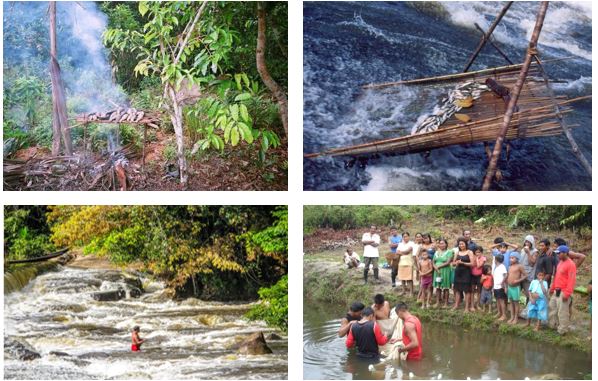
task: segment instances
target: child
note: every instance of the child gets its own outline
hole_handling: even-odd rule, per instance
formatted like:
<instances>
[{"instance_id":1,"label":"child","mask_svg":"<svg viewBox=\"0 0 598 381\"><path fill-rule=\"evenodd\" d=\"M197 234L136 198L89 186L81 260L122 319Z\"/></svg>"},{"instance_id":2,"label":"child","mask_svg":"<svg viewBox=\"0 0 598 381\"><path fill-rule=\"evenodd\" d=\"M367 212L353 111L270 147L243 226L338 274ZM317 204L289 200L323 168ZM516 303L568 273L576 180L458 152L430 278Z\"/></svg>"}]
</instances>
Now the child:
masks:
<instances>
[{"instance_id":1,"label":"child","mask_svg":"<svg viewBox=\"0 0 598 381\"><path fill-rule=\"evenodd\" d=\"M136 326L133 328L132 335L132 341L131 350L134 351L140 351L140 348L142 344L145 340L140 338L139 334L140 330L140 326Z\"/></svg>"},{"instance_id":2,"label":"child","mask_svg":"<svg viewBox=\"0 0 598 381\"><path fill-rule=\"evenodd\" d=\"M471 269L472 279L472 295L471 293L472 302L470 303L476 311L480 308L481 290L481 277L483 273L483 268L487 258L483 254L483 248L476 245L474 249L474 264Z\"/></svg>"},{"instance_id":3,"label":"child","mask_svg":"<svg viewBox=\"0 0 598 381\"><path fill-rule=\"evenodd\" d=\"M520 259L520 254L517 252L511 252L510 259L511 265L508 270L508 275L507 279L508 285L508 289L507 293L509 303L510 301L511 318L507 323L513 325L517 324L518 317L520 306L519 301L520 299L521 283L528 277L522 264L519 263Z\"/></svg>"},{"instance_id":4,"label":"child","mask_svg":"<svg viewBox=\"0 0 598 381\"><path fill-rule=\"evenodd\" d=\"M507 298L506 291L507 271L503 263L504 259L503 254L499 254L495 256L495 266L492 274L493 280L493 289L494 295L497 301L497 314L494 316L500 321L506 320L506 302Z\"/></svg>"},{"instance_id":5,"label":"child","mask_svg":"<svg viewBox=\"0 0 598 381\"><path fill-rule=\"evenodd\" d=\"M491 267L488 265L484 265L482 270L481 283L481 288L480 303L483 311L486 312L486 305L488 305L488 313L492 313L492 296L493 278L491 272Z\"/></svg>"},{"instance_id":6,"label":"child","mask_svg":"<svg viewBox=\"0 0 598 381\"><path fill-rule=\"evenodd\" d=\"M503 265L505 266L506 270L508 270L510 263L510 255L514 252L509 250L509 248L516 251L520 248L518 246L504 241L504 239L498 236L494 241L495 242L491 247L492 255L494 256L493 265L493 269L496 265L495 259L498 254L503 255L504 261Z\"/></svg>"},{"instance_id":7,"label":"child","mask_svg":"<svg viewBox=\"0 0 598 381\"><path fill-rule=\"evenodd\" d=\"M531 319L536 318L537 322L534 331L538 331L540 328L540 321L546 322L548 317L548 302L547 304L548 296L548 284L544 279L545 273L540 270L537 274L537 279L532 281L529 288L530 300L528 306L528 313L527 326L530 327Z\"/></svg>"},{"instance_id":8,"label":"child","mask_svg":"<svg viewBox=\"0 0 598 381\"><path fill-rule=\"evenodd\" d=\"M432 292L433 270L432 262L430 259L427 251L422 251L422 258L420 264L420 269L422 296L422 307L430 307L431 301Z\"/></svg>"}]
</instances>

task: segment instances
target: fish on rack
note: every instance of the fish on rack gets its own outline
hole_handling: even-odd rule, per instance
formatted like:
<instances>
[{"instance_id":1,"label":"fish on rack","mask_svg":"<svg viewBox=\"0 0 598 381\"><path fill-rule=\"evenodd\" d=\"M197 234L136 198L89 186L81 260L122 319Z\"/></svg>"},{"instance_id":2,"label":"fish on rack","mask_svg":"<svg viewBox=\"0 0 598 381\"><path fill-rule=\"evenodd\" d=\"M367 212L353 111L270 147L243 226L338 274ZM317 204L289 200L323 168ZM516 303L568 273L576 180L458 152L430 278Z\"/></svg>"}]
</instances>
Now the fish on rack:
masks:
<instances>
[{"instance_id":1,"label":"fish on rack","mask_svg":"<svg viewBox=\"0 0 598 381\"><path fill-rule=\"evenodd\" d=\"M473 102L481 97L482 93L490 90L490 86L474 81L469 81L461 84L457 84L456 88L448 90L448 97L442 100L441 106L436 106L432 114L428 115L420 124L413 127L411 134L412 135L435 131L451 117L457 112L464 108L468 108L473 106Z\"/></svg>"}]
</instances>

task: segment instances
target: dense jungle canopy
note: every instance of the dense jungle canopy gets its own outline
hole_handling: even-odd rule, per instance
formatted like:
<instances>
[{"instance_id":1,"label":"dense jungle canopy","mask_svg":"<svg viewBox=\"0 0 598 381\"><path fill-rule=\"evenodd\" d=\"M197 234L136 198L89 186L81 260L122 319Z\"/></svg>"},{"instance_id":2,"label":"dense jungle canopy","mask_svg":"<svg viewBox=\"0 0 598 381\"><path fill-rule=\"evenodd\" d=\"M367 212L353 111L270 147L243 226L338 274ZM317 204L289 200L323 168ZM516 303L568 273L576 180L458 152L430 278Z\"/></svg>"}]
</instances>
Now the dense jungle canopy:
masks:
<instances>
[{"instance_id":1,"label":"dense jungle canopy","mask_svg":"<svg viewBox=\"0 0 598 381\"><path fill-rule=\"evenodd\" d=\"M287 31L287 2L107 2L57 2L55 9L55 40L52 39L51 13L47 2L4 2L3 125L5 158L27 161L32 164L37 160L80 154L86 160L97 160L108 151L113 153L125 148L131 168L127 173L127 182L139 189L286 189L286 163ZM8 176L5 169L5 187L22 190L56 190L81 188L81 181L77 182L73 165L69 163L66 168L43 168L52 174L43 179L23 179L19 168ZM144 128L128 119L118 125L96 121L80 123L81 115L100 115L117 108L159 114L159 128ZM66 121L59 118L55 92L61 81L64 87ZM49 64L54 53L60 66L61 77L57 84ZM102 181L95 181L88 189L102 189ZM141 154L148 160L139 175L136 165L142 167Z\"/></svg>"},{"instance_id":2,"label":"dense jungle canopy","mask_svg":"<svg viewBox=\"0 0 598 381\"><path fill-rule=\"evenodd\" d=\"M140 264L144 270L167 282L179 297L192 296L221 300L252 299L257 297L259 289L276 284L287 272L287 208L272 206L5 206L4 241L5 260L34 258L63 247L81 249L82 253L106 257L115 264L124 265L132 263Z\"/></svg>"}]
</instances>

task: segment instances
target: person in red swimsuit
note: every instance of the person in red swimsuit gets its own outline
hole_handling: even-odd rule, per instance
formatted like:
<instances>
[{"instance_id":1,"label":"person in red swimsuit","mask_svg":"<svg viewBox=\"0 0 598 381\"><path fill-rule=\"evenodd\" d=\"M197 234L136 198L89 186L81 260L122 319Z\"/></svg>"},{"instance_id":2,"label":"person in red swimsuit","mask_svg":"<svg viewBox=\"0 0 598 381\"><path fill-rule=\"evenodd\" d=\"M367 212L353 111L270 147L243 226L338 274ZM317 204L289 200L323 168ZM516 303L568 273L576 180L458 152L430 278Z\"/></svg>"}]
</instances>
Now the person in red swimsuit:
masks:
<instances>
[{"instance_id":1,"label":"person in red swimsuit","mask_svg":"<svg viewBox=\"0 0 598 381\"><path fill-rule=\"evenodd\" d=\"M140 351L140 349L142 344L145 340L140 338L139 334L140 328L139 326L135 326L133 329L132 334L132 341L131 350L134 351Z\"/></svg>"},{"instance_id":2,"label":"person in red swimsuit","mask_svg":"<svg viewBox=\"0 0 598 381\"><path fill-rule=\"evenodd\" d=\"M402 336L402 341L405 346L398 349L399 353L408 352L406 360L421 360L423 355L422 344L422 328L420 320L409 312L406 304L400 301L395 308L395 310L399 318L403 320L404 326ZM397 342L399 339L392 339L391 343Z\"/></svg>"}]
</instances>

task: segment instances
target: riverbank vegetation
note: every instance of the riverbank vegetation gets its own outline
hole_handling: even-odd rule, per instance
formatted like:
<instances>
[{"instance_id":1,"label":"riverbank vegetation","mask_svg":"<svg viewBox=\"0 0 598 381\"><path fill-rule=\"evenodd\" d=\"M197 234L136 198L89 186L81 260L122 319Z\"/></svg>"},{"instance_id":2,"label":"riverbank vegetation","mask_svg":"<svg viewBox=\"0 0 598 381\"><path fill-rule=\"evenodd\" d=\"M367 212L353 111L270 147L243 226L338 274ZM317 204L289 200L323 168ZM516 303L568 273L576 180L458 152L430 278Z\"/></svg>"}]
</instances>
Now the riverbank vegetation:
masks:
<instances>
[{"instance_id":1,"label":"riverbank vegetation","mask_svg":"<svg viewBox=\"0 0 598 381\"><path fill-rule=\"evenodd\" d=\"M362 301L367 305L376 293L382 293L391 304L403 300L407 301L412 312L426 321L436 321L463 328L514 335L550 344L570 347L586 352L591 352L591 316L588 309L588 295L584 291L591 279L592 257L591 206L374 206L305 206L304 211L304 305L336 305L341 311L356 300ZM495 237L499 236L510 242L522 244L525 236L530 233L537 239L562 237L567 240L572 250L586 254L587 258L577 271L577 284L579 288L574 297L573 312L573 331L565 335L560 335L547 328L537 332L521 324L515 325L498 324L491 316L480 313L464 314L461 310L455 311L419 308L411 297L398 295L397 290L390 287L390 269L381 268L381 283L363 285L363 271L348 270L343 263L343 253L346 247L351 246L361 255L361 235L369 229L371 224L376 224L382 241L380 248L380 267L385 264L384 253L389 251L388 240L390 226L396 226L402 231L429 233L434 237L448 237L451 245L465 229L470 230L472 238L485 249L486 254Z\"/></svg>"},{"instance_id":2,"label":"riverbank vegetation","mask_svg":"<svg viewBox=\"0 0 598 381\"><path fill-rule=\"evenodd\" d=\"M12 190L109 190L118 189L155 190L285 190L287 182L287 3L281 2L108 2L59 3L52 13L45 3L6 2L4 22L4 188ZM112 172L117 170L114 157L124 156L125 178L114 179ZM52 79L48 67L51 55L56 55L59 81ZM128 111L134 117L114 121L114 109L119 116ZM55 37L48 32L52 15L55 19ZM153 122L140 122L151 115Z\"/></svg>"},{"instance_id":3,"label":"riverbank vegetation","mask_svg":"<svg viewBox=\"0 0 598 381\"><path fill-rule=\"evenodd\" d=\"M287 239L288 217L286 207L268 206L6 206L5 211L5 259L23 259L39 257L56 248L80 248L85 255L93 255L107 258L113 263L124 266L133 263L141 264L142 270L166 282L174 297L182 298L191 296L215 300L251 300L261 296L263 301L252 316L262 318L272 324L282 327L286 325L286 307Z\"/></svg>"}]
</instances>

